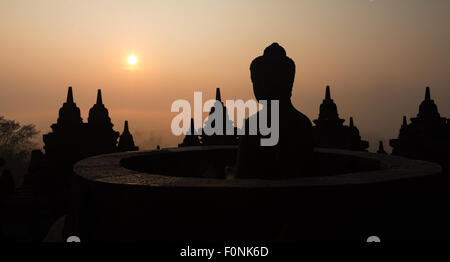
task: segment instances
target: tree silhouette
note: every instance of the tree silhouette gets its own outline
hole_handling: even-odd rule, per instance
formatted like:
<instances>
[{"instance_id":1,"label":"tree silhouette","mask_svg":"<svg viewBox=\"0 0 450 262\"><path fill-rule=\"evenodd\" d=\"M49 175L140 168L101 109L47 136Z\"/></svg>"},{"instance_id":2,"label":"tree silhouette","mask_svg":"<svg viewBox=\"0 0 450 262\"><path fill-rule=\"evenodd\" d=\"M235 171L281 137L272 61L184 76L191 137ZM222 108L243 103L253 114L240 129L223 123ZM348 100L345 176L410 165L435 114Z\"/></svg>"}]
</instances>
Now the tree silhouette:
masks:
<instances>
[{"instance_id":1,"label":"tree silhouette","mask_svg":"<svg viewBox=\"0 0 450 262\"><path fill-rule=\"evenodd\" d=\"M16 175L20 174L21 176L25 172L28 162L28 157L31 151L36 145L34 139L39 132L36 129L34 125L23 125L13 120L6 119L2 116L0 116L0 158L4 158L9 169Z\"/></svg>"}]
</instances>

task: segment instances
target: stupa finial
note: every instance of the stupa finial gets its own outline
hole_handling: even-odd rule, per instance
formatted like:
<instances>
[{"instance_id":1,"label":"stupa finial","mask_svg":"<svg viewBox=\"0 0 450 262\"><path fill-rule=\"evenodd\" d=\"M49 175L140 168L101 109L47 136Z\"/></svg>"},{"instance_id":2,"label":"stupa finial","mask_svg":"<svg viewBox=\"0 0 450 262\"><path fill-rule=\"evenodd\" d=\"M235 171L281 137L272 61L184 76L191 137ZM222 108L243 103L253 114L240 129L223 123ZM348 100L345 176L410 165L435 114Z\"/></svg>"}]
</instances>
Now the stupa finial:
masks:
<instances>
[{"instance_id":1,"label":"stupa finial","mask_svg":"<svg viewBox=\"0 0 450 262\"><path fill-rule=\"evenodd\" d=\"M221 97L220 88L216 88L216 99L217 101L221 101Z\"/></svg>"},{"instance_id":2,"label":"stupa finial","mask_svg":"<svg viewBox=\"0 0 450 262\"><path fill-rule=\"evenodd\" d=\"M425 99L426 100L428 101L431 100L430 89L431 88L427 86L426 88Z\"/></svg>"},{"instance_id":3,"label":"stupa finial","mask_svg":"<svg viewBox=\"0 0 450 262\"><path fill-rule=\"evenodd\" d=\"M73 97L72 87L70 85L68 88L67 99L66 103L72 103L74 102Z\"/></svg>"},{"instance_id":4,"label":"stupa finial","mask_svg":"<svg viewBox=\"0 0 450 262\"><path fill-rule=\"evenodd\" d=\"M330 86L328 84L326 87L325 100L331 100Z\"/></svg>"},{"instance_id":5,"label":"stupa finial","mask_svg":"<svg viewBox=\"0 0 450 262\"><path fill-rule=\"evenodd\" d=\"M125 120L124 127L124 131L122 132L126 133L124 132L129 132L128 122L129 121Z\"/></svg>"},{"instance_id":6,"label":"stupa finial","mask_svg":"<svg viewBox=\"0 0 450 262\"><path fill-rule=\"evenodd\" d=\"M100 105L103 104L102 101L102 96L101 89L98 89L97 98L97 102L96 103Z\"/></svg>"}]
</instances>

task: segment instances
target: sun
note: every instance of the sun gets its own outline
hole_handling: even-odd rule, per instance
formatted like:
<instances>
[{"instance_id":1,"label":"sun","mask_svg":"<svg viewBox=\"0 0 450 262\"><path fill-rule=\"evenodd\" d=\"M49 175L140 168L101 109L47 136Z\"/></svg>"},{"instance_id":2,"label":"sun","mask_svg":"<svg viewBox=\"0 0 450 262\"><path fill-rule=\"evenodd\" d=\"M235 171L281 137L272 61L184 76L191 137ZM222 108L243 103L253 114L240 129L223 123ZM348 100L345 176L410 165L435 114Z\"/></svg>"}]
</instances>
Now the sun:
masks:
<instances>
[{"instance_id":1,"label":"sun","mask_svg":"<svg viewBox=\"0 0 450 262\"><path fill-rule=\"evenodd\" d=\"M130 55L128 58L128 64L133 65L135 65L137 62L137 57L133 55Z\"/></svg>"}]
</instances>

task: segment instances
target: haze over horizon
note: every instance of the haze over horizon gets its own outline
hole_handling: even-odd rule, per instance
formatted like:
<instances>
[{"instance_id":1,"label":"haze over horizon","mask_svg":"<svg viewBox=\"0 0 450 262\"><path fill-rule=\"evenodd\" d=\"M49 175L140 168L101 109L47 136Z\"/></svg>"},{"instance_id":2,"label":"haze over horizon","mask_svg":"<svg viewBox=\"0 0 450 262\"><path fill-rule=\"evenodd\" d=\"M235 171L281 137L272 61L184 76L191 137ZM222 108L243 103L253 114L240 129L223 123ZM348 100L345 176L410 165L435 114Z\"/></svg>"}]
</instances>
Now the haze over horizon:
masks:
<instances>
[{"instance_id":1,"label":"haze over horizon","mask_svg":"<svg viewBox=\"0 0 450 262\"><path fill-rule=\"evenodd\" d=\"M312 120L317 118L325 90L325 86L329 84L341 118L353 117L363 139L371 141L370 151L374 151L379 141L397 137L403 114L410 118L415 116L428 86L442 116L450 119L450 29L450 1L442 0L366 0L242 1L66 1L52 0L32 1L0 1L0 27L2 58L0 62L0 114L25 124L34 123L42 134L50 132L50 125L56 122L58 111L65 99L68 85L73 87L75 101L82 111L82 117L86 122L89 109L95 102L97 89L102 89L104 103L109 111L115 130L122 131L124 120L128 120L137 145L144 149L160 146L176 146L183 138L171 135L170 122L177 113L170 113L171 103L179 98L193 101L193 92L202 91L204 100L214 98L216 87L221 87L222 99L253 99L249 68L250 62L262 53L265 47L277 41L295 62L297 68L292 100L295 106ZM129 55L135 55L139 61L132 68L127 62Z\"/></svg>"}]
</instances>

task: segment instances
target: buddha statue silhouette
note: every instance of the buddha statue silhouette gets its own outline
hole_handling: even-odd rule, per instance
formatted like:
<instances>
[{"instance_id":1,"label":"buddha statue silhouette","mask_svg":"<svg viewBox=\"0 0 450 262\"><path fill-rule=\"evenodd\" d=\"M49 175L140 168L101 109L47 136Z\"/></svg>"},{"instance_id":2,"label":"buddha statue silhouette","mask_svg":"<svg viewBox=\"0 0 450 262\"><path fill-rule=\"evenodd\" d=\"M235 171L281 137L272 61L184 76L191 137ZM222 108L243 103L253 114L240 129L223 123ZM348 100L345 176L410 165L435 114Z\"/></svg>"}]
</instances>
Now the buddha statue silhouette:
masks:
<instances>
[{"instance_id":1,"label":"buddha statue silhouette","mask_svg":"<svg viewBox=\"0 0 450 262\"><path fill-rule=\"evenodd\" d=\"M277 43L273 43L265 49L263 55L254 59L250 66L251 76L255 98L259 101L268 100L267 106L268 126L270 126L270 100L279 100L279 139L277 144L273 146L260 146L260 132L256 135L249 135L248 130L250 119L256 117L259 126L259 120L261 111L251 116L245 120L246 134L241 137L235 166L230 173L240 178L254 178L277 179L309 175L313 152L313 145L312 124L308 117L296 110L292 104L291 97L295 74L295 62L287 56L285 50Z\"/></svg>"}]
</instances>

